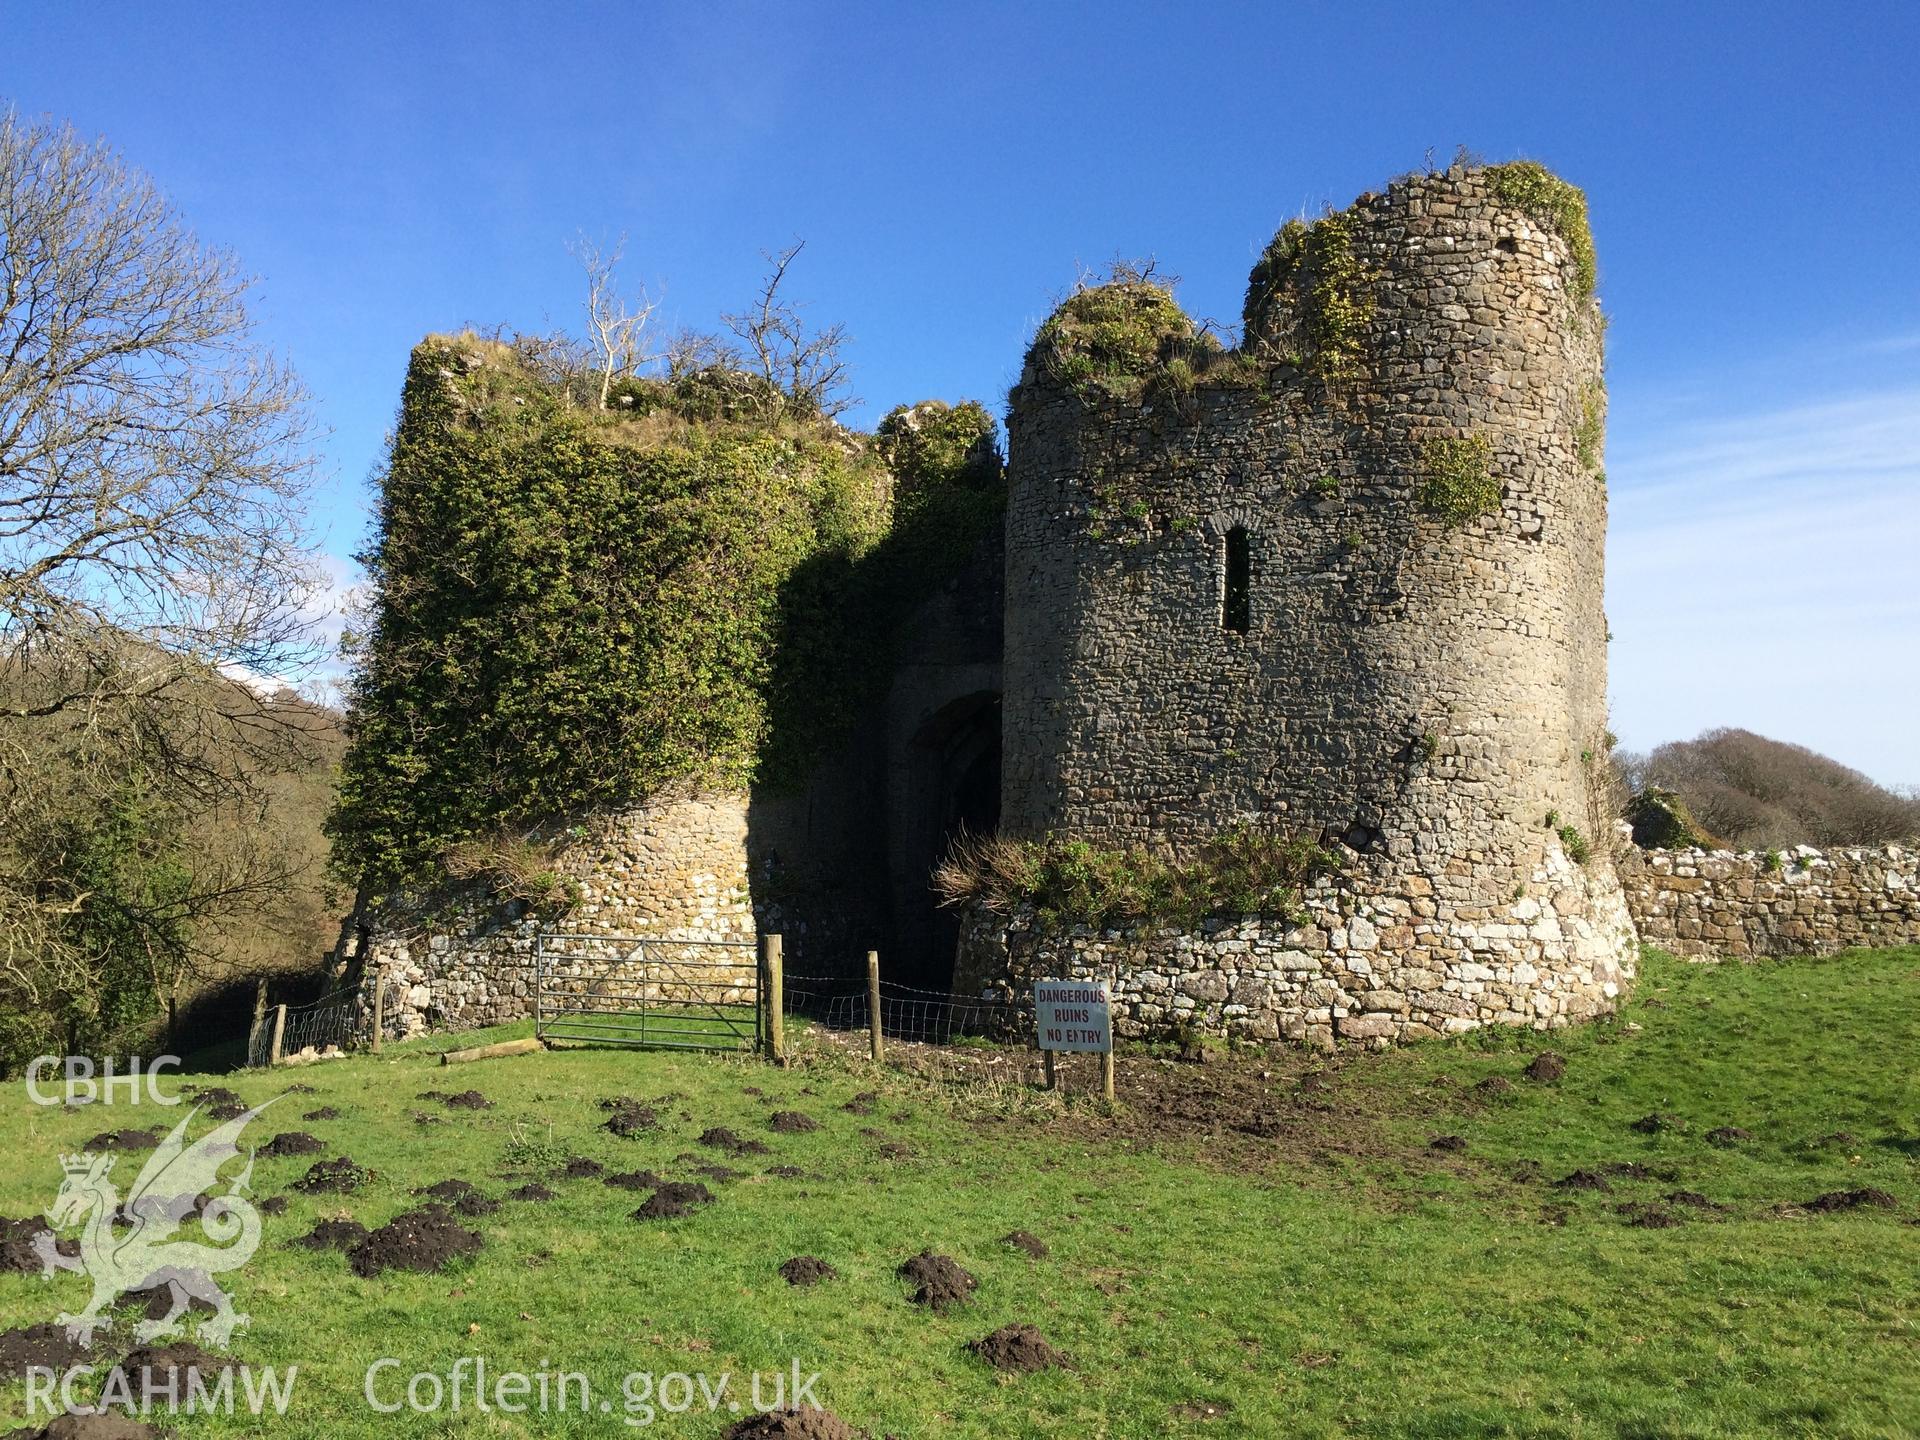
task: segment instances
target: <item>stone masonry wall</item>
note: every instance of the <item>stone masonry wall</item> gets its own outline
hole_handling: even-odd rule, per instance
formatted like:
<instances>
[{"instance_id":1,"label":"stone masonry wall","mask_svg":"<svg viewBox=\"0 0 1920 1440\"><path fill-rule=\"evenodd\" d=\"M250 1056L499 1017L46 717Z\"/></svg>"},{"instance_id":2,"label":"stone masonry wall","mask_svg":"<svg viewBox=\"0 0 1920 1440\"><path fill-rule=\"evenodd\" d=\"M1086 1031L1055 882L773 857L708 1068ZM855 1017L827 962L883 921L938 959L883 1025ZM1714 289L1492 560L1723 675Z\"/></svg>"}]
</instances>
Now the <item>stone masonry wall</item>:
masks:
<instances>
[{"instance_id":1,"label":"stone masonry wall","mask_svg":"<svg viewBox=\"0 0 1920 1440\"><path fill-rule=\"evenodd\" d=\"M1744 959L1786 955L1823 954L1847 948L1920 945L1920 852L1901 847L1816 849L1801 847L1777 854L1774 864L1765 853L1690 850L1629 852L1620 864L1621 879L1641 940L1680 955Z\"/></svg>"},{"instance_id":2,"label":"stone masonry wall","mask_svg":"<svg viewBox=\"0 0 1920 1440\"><path fill-rule=\"evenodd\" d=\"M1595 798L1594 769L1605 752L1606 623L1602 606L1607 497L1597 451L1602 321L1594 302L1575 293L1572 252L1559 234L1496 195L1485 172L1463 168L1405 179L1345 211L1368 308L1357 378L1326 386L1276 360L1257 382L1200 383L1182 411L1155 398L1089 394L1030 365L1012 399L1010 433L1002 826L1013 837L1182 850L1242 824L1342 841L1356 852L1334 909L1326 896L1301 942L1268 926L1197 937L1086 937L1068 946L1074 964L1114 960L1165 990L1141 993L1140 1014L1190 1004L1231 1027L1384 1038L1496 1022L1547 1023L1608 1008L1637 956ZM1435 443L1485 442L1499 506L1453 527L1424 510L1420 495ZM1251 622L1243 632L1224 622L1229 533L1249 537ZM997 943L985 924L971 927L966 945L1027 963L1019 928ZM1571 825L1593 845L1587 864L1571 869L1559 831ZM1348 915L1382 941L1356 948ZM976 979L994 970L992 954L966 957Z\"/></svg>"},{"instance_id":3,"label":"stone masonry wall","mask_svg":"<svg viewBox=\"0 0 1920 1440\"><path fill-rule=\"evenodd\" d=\"M1461 904L1418 875L1370 873L1357 855L1347 875L1319 882L1303 895L1301 924L1262 918L1208 922L1199 933L1163 930L1045 935L1029 914L1008 918L975 909L964 923L956 992L1021 1002L1040 978L1105 978L1114 986L1116 1034L1133 1037L1160 1035L1177 1026L1260 1041L1289 1040L1325 1047L1344 1040L1375 1045L1499 1024L1545 1029L1610 1012L1633 975L1632 927L1609 873L1600 880L1568 859L1555 844L1532 872L1524 895L1500 903Z\"/></svg>"},{"instance_id":4,"label":"stone masonry wall","mask_svg":"<svg viewBox=\"0 0 1920 1440\"><path fill-rule=\"evenodd\" d=\"M749 893L748 800L741 796L694 795L660 799L598 820L564 845L555 868L580 882L581 898L557 928L587 936L652 936L683 940L755 941L758 932ZM382 907L363 947L360 996L361 1029L370 1033L374 983L388 983L384 1033L398 1038L427 1029L470 1029L530 1017L534 1009L534 938L540 921L481 893L436 897L431 905L401 901ZM614 952L589 942L549 947L561 983L588 983L606 976ZM753 978L753 949L698 952L738 960L742 995ZM572 960L558 958L569 947Z\"/></svg>"}]
</instances>

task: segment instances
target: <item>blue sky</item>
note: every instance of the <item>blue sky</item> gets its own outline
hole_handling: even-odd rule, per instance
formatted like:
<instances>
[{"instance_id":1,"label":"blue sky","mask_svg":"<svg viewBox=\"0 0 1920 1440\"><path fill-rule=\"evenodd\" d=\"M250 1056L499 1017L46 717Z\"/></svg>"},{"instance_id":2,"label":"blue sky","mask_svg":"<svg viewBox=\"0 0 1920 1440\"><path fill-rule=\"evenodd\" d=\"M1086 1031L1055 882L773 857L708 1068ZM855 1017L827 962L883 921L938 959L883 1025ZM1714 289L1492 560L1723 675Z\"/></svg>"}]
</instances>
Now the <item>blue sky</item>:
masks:
<instances>
[{"instance_id":1,"label":"blue sky","mask_svg":"<svg viewBox=\"0 0 1920 1440\"><path fill-rule=\"evenodd\" d=\"M1636 748L1728 723L1814 746L1893 784L1920 784L1920 388L1919 5L1649 5L621 4L34 5L0 0L0 98L106 136L172 194L199 230L258 274L265 332L305 375L331 433L314 535L348 577L408 349L425 332L472 323L538 328L577 323L580 282L563 246L576 234L629 236L627 274L664 290L663 320L704 326L752 290L762 248L806 238L794 292L853 333L860 422L919 397L1003 399L1031 330L1083 264L1150 253L1177 276L1190 312L1234 320L1251 259L1283 218L1351 198L1462 144L1491 159L1538 157L1589 191L1610 328L1611 615L1614 728Z\"/></svg>"}]
</instances>

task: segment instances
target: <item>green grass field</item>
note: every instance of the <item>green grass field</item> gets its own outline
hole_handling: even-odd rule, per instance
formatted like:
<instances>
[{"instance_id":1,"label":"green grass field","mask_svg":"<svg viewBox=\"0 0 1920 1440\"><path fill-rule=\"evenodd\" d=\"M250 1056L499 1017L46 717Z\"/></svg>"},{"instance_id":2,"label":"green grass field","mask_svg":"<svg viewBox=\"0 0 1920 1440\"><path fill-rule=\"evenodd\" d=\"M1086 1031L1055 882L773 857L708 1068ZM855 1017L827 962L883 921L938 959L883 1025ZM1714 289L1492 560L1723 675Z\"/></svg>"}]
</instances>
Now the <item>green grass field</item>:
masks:
<instances>
[{"instance_id":1,"label":"green grass field","mask_svg":"<svg viewBox=\"0 0 1920 1440\"><path fill-rule=\"evenodd\" d=\"M1376 1055L1218 1054L1202 1067L1126 1056L1117 1108L1031 1093L980 1050L882 1071L804 1034L791 1070L733 1057L580 1049L440 1068L433 1052L474 1037L448 1037L304 1070L216 1077L256 1103L297 1081L314 1086L260 1116L248 1139L306 1129L376 1173L357 1194L309 1197L287 1189L314 1157L257 1160L256 1193L292 1196L231 1288L252 1322L233 1349L248 1364L300 1367L284 1417L180 1417L180 1433L332 1437L625 1433L620 1380L630 1372L819 1371L819 1400L873 1436L1891 1436L1920 1430L1920 949L1744 966L1691 966L1654 954L1620 1019L1550 1036L1486 1035ZM460 1177L496 1196L566 1154L682 1179L708 1161L747 1171L691 1219L643 1222L627 1218L642 1197L589 1179L549 1181L559 1196L473 1220L485 1249L448 1272L356 1278L341 1255L291 1247L320 1217L345 1212L372 1226L418 1203L413 1188ZM461 1356L483 1356L490 1371L582 1371L609 1414L373 1413L362 1394L367 1366L387 1356L413 1371L447 1373ZM177 1119L152 1107L37 1108L16 1082L0 1107L0 1214L26 1216L49 1204L62 1177L58 1157L100 1130ZM980 1279L972 1303L941 1316L910 1303L895 1267L926 1246L955 1257ZM1011 1321L1033 1322L1078 1368L1005 1376L970 1355L965 1343ZM0 1329L41 1322L84 1301L80 1276L0 1275ZM624 1093L656 1107L660 1128L623 1140L603 1131L595 1100ZM653 1432L717 1437L736 1416L655 1413ZM732 1160L695 1142L712 1125L766 1142L767 1156ZM1808 1212L1816 1195L1872 1186L1898 1207ZM776 1267L802 1253L830 1261L839 1279L792 1289ZM495 1102L482 1112L451 1110L418 1094L474 1086ZM1566 1056L1565 1078L1541 1084L1520 1073L1546 1047ZM780 1108L815 1116L817 1133L773 1134L766 1122ZM1609 1192L1557 1189L1552 1182L1577 1169L1604 1174ZM999 1241L1021 1227L1052 1248L1037 1261ZM0 1427L24 1412L18 1383L0 1389ZM1750 1132L1727 1149L1705 1138L1721 1125ZM1648 1209L1680 1219L1668 1229L1630 1223ZM1209 1123L1210 1094L1246 1124ZM876 1114L841 1108L877 1089ZM1720 1210L1661 1198L1694 1191Z\"/></svg>"}]
</instances>

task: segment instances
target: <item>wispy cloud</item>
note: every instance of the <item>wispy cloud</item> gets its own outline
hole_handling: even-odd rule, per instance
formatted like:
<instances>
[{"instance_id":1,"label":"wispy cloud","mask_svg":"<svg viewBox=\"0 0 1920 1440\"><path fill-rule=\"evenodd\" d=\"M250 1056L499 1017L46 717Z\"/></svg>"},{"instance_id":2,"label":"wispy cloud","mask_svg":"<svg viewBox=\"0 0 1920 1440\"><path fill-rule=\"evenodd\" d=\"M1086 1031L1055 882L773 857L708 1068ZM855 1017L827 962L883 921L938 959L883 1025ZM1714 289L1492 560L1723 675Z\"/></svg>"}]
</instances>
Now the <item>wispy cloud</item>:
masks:
<instances>
[{"instance_id":1,"label":"wispy cloud","mask_svg":"<svg viewBox=\"0 0 1920 1440\"><path fill-rule=\"evenodd\" d=\"M1920 783L1920 421L1920 386L1869 391L1766 412L1701 414L1646 434L1620 433L1609 460L1613 492L1609 587L1615 727L1637 748L1717 725L1737 725L1815 747L1887 783Z\"/></svg>"}]
</instances>

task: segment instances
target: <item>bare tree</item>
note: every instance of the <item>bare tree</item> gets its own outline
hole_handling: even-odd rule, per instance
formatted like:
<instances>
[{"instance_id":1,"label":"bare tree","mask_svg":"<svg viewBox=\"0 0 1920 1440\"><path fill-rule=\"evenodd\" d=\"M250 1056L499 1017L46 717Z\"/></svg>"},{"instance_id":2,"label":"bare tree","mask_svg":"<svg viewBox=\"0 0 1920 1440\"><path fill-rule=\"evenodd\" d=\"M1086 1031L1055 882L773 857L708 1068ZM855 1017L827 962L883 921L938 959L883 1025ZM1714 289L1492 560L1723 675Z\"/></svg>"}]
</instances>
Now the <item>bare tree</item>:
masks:
<instances>
[{"instance_id":1,"label":"bare tree","mask_svg":"<svg viewBox=\"0 0 1920 1440\"><path fill-rule=\"evenodd\" d=\"M57 977L89 957L62 951L69 919L88 898L62 882L63 836L129 784L164 793L169 804L204 813L251 793L253 779L300 742L254 689L231 678L299 675L321 655L305 607L319 583L299 520L313 465L307 400L295 376L258 342L247 304L250 285L229 255L203 247L155 185L102 143L0 110L0 987L19 997L24 970ZM248 887L226 870L168 903L198 919Z\"/></svg>"},{"instance_id":2,"label":"bare tree","mask_svg":"<svg viewBox=\"0 0 1920 1440\"><path fill-rule=\"evenodd\" d=\"M791 266L805 246L802 240L778 252L761 252L771 268L753 304L745 311L721 316L724 324L741 341L761 377L798 408L832 418L859 402L846 391L850 371L843 352L849 340L844 325L837 323L821 331L809 331L797 305L780 293Z\"/></svg>"},{"instance_id":3,"label":"bare tree","mask_svg":"<svg viewBox=\"0 0 1920 1440\"><path fill-rule=\"evenodd\" d=\"M616 271L625 249L624 234L609 253L582 235L568 249L583 267L588 283L586 306L591 341L600 371L599 407L605 410L613 380L637 373L641 365L653 358L645 349L645 330L658 302L648 299L643 288L631 303L621 292Z\"/></svg>"}]
</instances>

